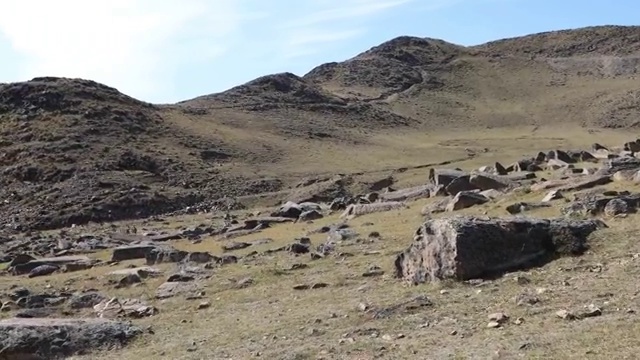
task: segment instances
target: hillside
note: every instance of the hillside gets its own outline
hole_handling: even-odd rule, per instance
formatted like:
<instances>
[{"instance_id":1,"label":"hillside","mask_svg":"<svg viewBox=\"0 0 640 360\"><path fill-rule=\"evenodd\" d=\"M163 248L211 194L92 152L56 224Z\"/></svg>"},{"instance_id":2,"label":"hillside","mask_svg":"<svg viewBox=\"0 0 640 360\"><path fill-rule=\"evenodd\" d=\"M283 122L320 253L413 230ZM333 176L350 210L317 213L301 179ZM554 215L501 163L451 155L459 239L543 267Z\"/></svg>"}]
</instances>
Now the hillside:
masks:
<instances>
[{"instance_id":1,"label":"hillside","mask_svg":"<svg viewBox=\"0 0 640 360\"><path fill-rule=\"evenodd\" d=\"M467 157L467 145L456 146L444 135L453 131L530 126L562 125L595 128L636 128L639 122L640 96L636 78L640 63L640 27L605 26L543 33L467 47L436 39L403 36L380 44L345 61L320 65L302 77L289 73L267 75L221 93L203 96L171 105L150 105L127 96L110 87L81 79L38 78L25 82L0 85L1 185L0 225L16 230L43 229L82 223L141 217L175 211L204 202L198 209L211 209L217 204L253 201L237 199L242 196L284 191L306 178L344 173L356 174L353 192L376 177L384 177L395 170ZM269 204L283 200L287 195L277 194L263 199Z\"/></svg>"}]
</instances>

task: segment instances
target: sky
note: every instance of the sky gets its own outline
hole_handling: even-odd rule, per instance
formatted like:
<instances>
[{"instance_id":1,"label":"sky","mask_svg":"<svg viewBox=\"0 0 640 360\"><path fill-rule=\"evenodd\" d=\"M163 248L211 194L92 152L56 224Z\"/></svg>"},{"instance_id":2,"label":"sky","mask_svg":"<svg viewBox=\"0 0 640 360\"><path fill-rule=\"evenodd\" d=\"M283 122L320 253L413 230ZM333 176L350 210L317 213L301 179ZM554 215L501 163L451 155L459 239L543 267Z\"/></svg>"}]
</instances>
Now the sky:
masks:
<instances>
[{"instance_id":1,"label":"sky","mask_svg":"<svg viewBox=\"0 0 640 360\"><path fill-rule=\"evenodd\" d=\"M301 76L321 63L345 60L383 42L402 35L436 38L463 45L473 45L496 39L546 31L598 25L640 25L640 1L632 0L174 0L0 0L0 82L24 81L39 76L56 76L91 79L116 88L126 94L152 103L171 103L225 90L266 74L290 72Z\"/></svg>"}]
</instances>

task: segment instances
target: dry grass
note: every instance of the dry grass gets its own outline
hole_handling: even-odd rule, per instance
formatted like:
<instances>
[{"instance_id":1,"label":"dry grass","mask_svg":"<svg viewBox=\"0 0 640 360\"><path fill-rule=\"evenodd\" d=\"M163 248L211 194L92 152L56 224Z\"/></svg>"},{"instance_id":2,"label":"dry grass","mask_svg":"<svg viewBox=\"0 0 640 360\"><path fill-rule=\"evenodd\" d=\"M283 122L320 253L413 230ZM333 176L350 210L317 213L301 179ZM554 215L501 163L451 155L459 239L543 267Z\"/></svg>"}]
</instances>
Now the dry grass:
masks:
<instances>
[{"instance_id":1,"label":"dry grass","mask_svg":"<svg viewBox=\"0 0 640 360\"><path fill-rule=\"evenodd\" d=\"M187 301L180 297L163 300L154 300L155 290L164 278L146 280L143 284L126 289L114 289L106 284L105 274L115 268L101 267L79 272L32 279L4 277L0 287L22 286L83 289L98 288L112 296L141 298L149 301L161 311L157 316L134 321L141 326L151 325L155 334L145 335L125 349L87 355L76 359L227 359L265 358L270 359L440 359L517 358L540 359L632 358L640 349L635 340L640 333L635 313L627 310L639 310L636 275L640 275L640 265L634 255L640 253L640 246L636 238L639 215L607 220L610 228L593 234L591 251L582 257L561 259L540 268L514 273L478 286L448 282L409 287L392 278L394 254L408 246L414 231L421 223L420 208L431 200L411 202L409 209L367 215L350 221L350 225L364 238L372 231L378 231L383 237L370 243L348 242L339 246L338 252L354 255L312 261L309 257L279 253L216 269L211 278L202 282L210 308L197 311L199 300ZM338 157L326 169L349 169L358 164L363 168L378 169L416 165L457 157L465 148L490 149L474 158L452 165L470 169L499 160L505 163L545 149L587 147L590 143L619 144L629 135L607 131L593 133L579 129L524 128L498 131L446 134L409 134L373 137L371 151L353 151L363 157ZM335 214L312 224L280 225L237 240L273 239L272 243L241 250L238 254L275 248L288 243L312 230L338 221ZM434 304L415 313L400 312L386 319L373 319L371 314L357 310L360 302L379 307L392 306L418 295L427 295ZM507 216L505 206L515 201L535 201L543 197L543 193L518 193L500 201L460 211L464 213L486 213L493 216ZM592 303L602 308L603 316L577 321L563 321L554 312L563 309L575 311ZM178 248L220 254L223 240L208 238L198 244L182 241L172 243ZM172 218L164 227L173 229L214 220L206 215ZM427 168L397 174L399 184L411 185L426 181ZM488 314L505 311L512 319L501 329L486 328ZM517 306L515 297L524 293L537 294L540 303L529 306ZM548 217L558 215L562 201L556 201L553 208L533 211L531 216ZM366 278L361 275L370 265L377 265L386 271L382 277ZM300 291L292 290L295 284L329 283L327 288ZM612 183L609 188L640 191L636 184ZM249 276L254 282L250 287L238 289L235 282ZM311 235L314 246L326 241L326 235ZM288 272L293 263L308 263L308 268ZM515 276L529 278L528 284L517 283ZM167 275L174 269L174 265L161 265ZM108 251L95 255L105 259ZM90 231L92 227L86 226L77 231ZM159 227L153 223L138 227ZM519 317L523 321L519 326L514 323Z\"/></svg>"}]
</instances>

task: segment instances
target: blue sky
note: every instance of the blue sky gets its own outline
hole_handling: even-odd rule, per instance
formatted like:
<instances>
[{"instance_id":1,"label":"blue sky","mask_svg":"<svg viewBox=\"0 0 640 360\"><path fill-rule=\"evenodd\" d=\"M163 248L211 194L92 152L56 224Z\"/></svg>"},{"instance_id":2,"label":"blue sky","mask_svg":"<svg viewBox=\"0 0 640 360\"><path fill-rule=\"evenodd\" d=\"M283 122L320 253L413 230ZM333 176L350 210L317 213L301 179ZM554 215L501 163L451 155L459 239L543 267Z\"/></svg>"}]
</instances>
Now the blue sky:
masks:
<instances>
[{"instance_id":1,"label":"blue sky","mask_svg":"<svg viewBox=\"0 0 640 360\"><path fill-rule=\"evenodd\" d=\"M320 63L344 60L396 36L407 35L438 38L464 45L473 45L496 39L545 31L605 24L640 25L640 1L633 0L241 0L4 0L0 4L0 82L24 81L37 76L58 76L86 78L102 82L136 98L157 103L174 102L227 89L265 74L287 71L302 75Z\"/></svg>"}]
</instances>

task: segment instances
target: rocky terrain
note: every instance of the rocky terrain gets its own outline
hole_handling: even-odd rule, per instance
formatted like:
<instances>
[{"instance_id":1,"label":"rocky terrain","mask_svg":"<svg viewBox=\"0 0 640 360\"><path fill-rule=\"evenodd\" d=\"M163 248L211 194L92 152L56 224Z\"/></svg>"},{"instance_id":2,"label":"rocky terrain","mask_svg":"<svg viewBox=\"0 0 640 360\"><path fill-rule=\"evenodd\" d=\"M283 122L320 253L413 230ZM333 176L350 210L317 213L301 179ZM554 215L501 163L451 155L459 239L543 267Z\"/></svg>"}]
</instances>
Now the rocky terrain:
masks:
<instances>
[{"instance_id":1,"label":"rocky terrain","mask_svg":"<svg viewBox=\"0 0 640 360\"><path fill-rule=\"evenodd\" d=\"M0 358L260 358L290 359L377 358L624 358L635 352L637 290L632 276L637 273L636 212L640 204L640 142L632 133L638 119L636 73L640 27L597 27L540 34L464 48L441 40L399 37L340 63L323 64L302 77L287 73L266 76L223 92L169 105L146 104L99 83L80 79L38 78L22 83L0 84L0 198L0 318ZM605 335L608 344L593 345Z\"/></svg>"}]
</instances>

